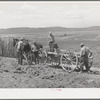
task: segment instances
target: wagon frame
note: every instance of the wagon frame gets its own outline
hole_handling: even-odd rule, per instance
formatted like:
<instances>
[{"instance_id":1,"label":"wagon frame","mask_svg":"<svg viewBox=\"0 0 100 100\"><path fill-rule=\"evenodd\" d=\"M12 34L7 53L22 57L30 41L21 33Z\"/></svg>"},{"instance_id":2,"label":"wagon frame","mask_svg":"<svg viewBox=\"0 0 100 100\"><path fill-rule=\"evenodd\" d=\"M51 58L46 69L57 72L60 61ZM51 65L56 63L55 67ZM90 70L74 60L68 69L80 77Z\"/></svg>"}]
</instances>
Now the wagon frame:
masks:
<instances>
[{"instance_id":1,"label":"wagon frame","mask_svg":"<svg viewBox=\"0 0 100 100\"><path fill-rule=\"evenodd\" d=\"M55 52L47 52L47 59L46 64L53 66L57 65L55 66L61 66L61 68L65 71L66 71L70 72L76 70L74 69L78 69L79 71L80 67L80 60L79 62L80 57L79 53L74 53L74 59L71 59L73 58L66 53L59 53L59 54ZM93 56L89 57L89 66L91 69L91 67L93 63L93 57L91 57ZM48 62L50 59L51 61L48 63ZM52 56L51 57L51 58L48 57Z\"/></svg>"}]
</instances>

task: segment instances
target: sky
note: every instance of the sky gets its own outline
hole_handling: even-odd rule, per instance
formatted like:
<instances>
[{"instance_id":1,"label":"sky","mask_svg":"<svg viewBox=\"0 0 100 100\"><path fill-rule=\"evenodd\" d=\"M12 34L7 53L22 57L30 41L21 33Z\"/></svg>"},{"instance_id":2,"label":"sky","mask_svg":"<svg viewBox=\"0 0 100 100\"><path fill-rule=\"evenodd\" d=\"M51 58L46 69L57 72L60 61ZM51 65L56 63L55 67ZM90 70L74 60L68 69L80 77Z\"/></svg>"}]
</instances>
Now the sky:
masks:
<instances>
[{"instance_id":1,"label":"sky","mask_svg":"<svg viewBox=\"0 0 100 100\"><path fill-rule=\"evenodd\" d=\"M29 1L31 2L25 1L5 1L6 2L0 1L0 28L4 28L21 27L51 27L58 26L72 28L78 28L94 26L100 26L100 1L87 1L81 2L83 1L78 2L70 1L50 1L37 1L39 2L33 1Z\"/></svg>"}]
</instances>

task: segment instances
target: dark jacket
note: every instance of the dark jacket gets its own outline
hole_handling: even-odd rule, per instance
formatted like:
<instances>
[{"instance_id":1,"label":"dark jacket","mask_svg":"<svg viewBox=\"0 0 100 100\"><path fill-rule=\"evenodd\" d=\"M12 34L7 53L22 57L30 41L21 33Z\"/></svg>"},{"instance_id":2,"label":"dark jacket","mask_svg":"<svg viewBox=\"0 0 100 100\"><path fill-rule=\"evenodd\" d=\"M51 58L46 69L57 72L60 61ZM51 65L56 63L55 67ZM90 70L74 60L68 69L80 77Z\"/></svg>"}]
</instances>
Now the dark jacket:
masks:
<instances>
[{"instance_id":1,"label":"dark jacket","mask_svg":"<svg viewBox=\"0 0 100 100\"><path fill-rule=\"evenodd\" d=\"M29 43L27 44L25 44L23 48L24 53L25 52L27 52L31 51L31 47Z\"/></svg>"}]
</instances>

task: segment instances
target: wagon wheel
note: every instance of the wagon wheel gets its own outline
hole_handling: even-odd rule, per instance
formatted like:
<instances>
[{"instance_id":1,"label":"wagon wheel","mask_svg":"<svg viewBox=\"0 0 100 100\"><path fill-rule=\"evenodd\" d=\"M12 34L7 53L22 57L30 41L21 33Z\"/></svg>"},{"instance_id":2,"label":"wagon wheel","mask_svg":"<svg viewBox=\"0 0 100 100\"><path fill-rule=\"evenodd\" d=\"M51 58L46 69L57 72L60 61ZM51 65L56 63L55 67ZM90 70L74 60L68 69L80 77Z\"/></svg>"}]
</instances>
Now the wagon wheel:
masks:
<instances>
[{"instance_id":1,"label":"wagon wheel","mask_svg":"<svg viewBox=\"0 0 100 100\"><path fill-rule=\"evenodd\" d=\"M67 55L62 55L60 61L61 64L60 64L63 70L70 72L74 71L75 70L78 63L77 61L78 61L76 57L74 62L70 57L65 56Z\"/></svg>"},{"instance_id":2,"label":"wagon wheel","mask_svg":"<svg viewBox=\"0 0 100 100\"><path fill-rule=\"evenodd\" d=\"M73 57L71 60L71 64L76 67L73 69L75 70L80 70L80 59L76 54L74 59Z\"/></svg>"},{"instance_id":3,"label":"wagon wheel","mask_svg":"<svg viewBox=\"0 0 100 100\"><path fill-rule=\"evenodd\" d=\"M70 63L70 58L69 60L66 56L62 55L61 56L60 61L60 65L64 71L69 71L65 68L66 64L68 68L68 60Z\"/></svg>"}]
</instances>

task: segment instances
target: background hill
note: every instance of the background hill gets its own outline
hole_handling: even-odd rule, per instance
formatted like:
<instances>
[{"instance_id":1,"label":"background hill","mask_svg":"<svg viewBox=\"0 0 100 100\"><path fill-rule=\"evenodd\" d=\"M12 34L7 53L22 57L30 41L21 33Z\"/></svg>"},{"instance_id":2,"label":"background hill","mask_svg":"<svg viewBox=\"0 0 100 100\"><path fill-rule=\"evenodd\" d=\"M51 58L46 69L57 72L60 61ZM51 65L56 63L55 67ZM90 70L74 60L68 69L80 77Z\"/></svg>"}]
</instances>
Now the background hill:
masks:
<instances>
[{"instance_id":1,"label":"background hill","mask_svg":"<svg viewBox=\"0 0 100 100\"><path fill-rule=\"evenodd\" d=\"M59 27L50 27L36 28L22 27L12 28L4 29L0 29L0 34L44 34L42 33L47 34L48 34L49 31L51 31L55 33L61 33L73 31L100 31L100 26L91 26L93 27L79 28L73 28Z\"/></svg>"}]
</instances>

